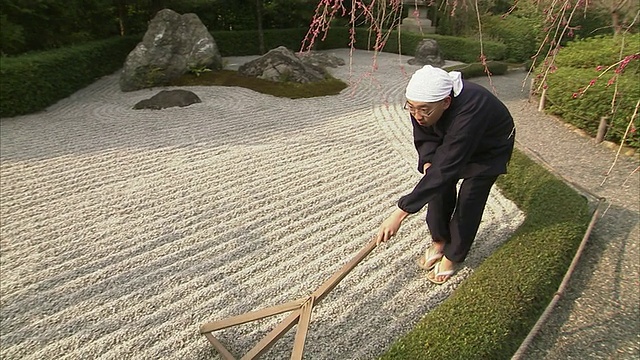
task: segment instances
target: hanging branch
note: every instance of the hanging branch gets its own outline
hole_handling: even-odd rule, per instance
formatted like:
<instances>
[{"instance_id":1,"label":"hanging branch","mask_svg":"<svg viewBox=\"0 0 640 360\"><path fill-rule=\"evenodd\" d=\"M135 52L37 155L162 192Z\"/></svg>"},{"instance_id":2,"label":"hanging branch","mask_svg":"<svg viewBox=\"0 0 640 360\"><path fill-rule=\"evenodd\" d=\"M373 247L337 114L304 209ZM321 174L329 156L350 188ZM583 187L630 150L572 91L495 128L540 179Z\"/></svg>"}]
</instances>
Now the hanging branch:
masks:
<instances>
[{"instance_id":1,"label":"hanging branch","mask_svg":"<svg viewBox=\"0 0 640 360\"><path fill-rule=\"evenodd\" d=\"M636 104L633 114L630 119L628 126L618 148L615 158L611 166L605 175L603 180L600 185L601 187L605 183L612 170L617 162L618 159L624 144L636 117L637 117L638 109L640 106L640 98Z\"/></svg>"}]
</instances>

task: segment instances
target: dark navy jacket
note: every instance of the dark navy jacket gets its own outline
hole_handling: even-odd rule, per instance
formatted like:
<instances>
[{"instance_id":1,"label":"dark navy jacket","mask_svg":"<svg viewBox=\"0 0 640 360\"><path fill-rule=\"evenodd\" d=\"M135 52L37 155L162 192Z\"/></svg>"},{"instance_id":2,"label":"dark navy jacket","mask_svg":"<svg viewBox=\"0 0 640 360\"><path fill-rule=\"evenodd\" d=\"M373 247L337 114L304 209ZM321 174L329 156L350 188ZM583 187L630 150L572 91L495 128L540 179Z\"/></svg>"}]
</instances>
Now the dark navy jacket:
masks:
<instances>
[{"instance_id":1,"label":"dark navy jacket","mask_svg":"<svg viewBox=\"0 0 640 360\"><path fill-rule=\"evenodd\" d=\"M462 91L457 97L453 97L449 107L434 126L421 127L411 115L414 143L418 153L418 171L422 173L424 164L428 162L433 163L426 173L410 194L403 196L398 202L398 207L409 213L419 212L443 187L455 180L478 176L496 176L505 172L512 153L515 137L515 131L513 119L505 105L488 90L477 84L464 81Z\"/></svg>"}]
</instances>

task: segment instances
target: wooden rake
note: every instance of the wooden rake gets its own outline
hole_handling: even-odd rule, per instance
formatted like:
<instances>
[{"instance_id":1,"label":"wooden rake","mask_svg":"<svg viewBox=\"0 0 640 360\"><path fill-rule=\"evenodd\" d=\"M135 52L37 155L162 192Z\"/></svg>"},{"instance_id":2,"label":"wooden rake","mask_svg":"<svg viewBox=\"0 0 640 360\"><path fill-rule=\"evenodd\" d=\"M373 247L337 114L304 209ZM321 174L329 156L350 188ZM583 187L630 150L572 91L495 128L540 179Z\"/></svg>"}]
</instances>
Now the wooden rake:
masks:
<instances>
[{"instance_id":1,"label":"wooden rake","mask_svg":"<svg viewBox=\"0 0 640 360\"><path fill-rule=\"evenodd\" d=\"M200 333L204 335L225 360L232 360L236 359L211 332L291 311L290 315L285 318L248 352L240 359L255 359L263 354L279 339L296 324L298 325L294 341L291 359L302 359L304 345L310 322L312 309L358 264L377 246L375 237L364 247L347 263L322 284L308 297L236 316L203 324L200 328Z\"/></svg>"}]
</instances>

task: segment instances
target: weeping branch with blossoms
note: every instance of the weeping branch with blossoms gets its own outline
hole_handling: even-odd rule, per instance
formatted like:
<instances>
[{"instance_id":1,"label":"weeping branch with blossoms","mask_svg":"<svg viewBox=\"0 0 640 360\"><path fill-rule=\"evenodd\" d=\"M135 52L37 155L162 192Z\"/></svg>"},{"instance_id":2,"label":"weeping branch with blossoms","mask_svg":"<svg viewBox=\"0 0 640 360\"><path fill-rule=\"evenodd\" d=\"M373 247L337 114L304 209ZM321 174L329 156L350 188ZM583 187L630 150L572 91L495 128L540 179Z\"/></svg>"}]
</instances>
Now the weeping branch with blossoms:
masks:
<instances>
[{"instance_id":1,"label":"weeping branch with blossoms","mask_svg":"<svg viewBox=\"0 0 640 360\"><path fill-rule=\"evenodd\" d=\"M360 21L369 24L369 32L375 34L375 42L372 49L377 52L382 50L392 30L400 24L402 11L402 0L373 0L368 3L363 0L320 0L317 6L308 31L302 42L302 46L301 51L310 50L318 39L324 40L330 27L331 22L337 15L344 16L348 13L344 3L351 2L350 21L350 41L349 45L352 49L355 44L355 26ZM383 25L389 23L388 29L384 29Z\"/></svg>"}]
</instances>

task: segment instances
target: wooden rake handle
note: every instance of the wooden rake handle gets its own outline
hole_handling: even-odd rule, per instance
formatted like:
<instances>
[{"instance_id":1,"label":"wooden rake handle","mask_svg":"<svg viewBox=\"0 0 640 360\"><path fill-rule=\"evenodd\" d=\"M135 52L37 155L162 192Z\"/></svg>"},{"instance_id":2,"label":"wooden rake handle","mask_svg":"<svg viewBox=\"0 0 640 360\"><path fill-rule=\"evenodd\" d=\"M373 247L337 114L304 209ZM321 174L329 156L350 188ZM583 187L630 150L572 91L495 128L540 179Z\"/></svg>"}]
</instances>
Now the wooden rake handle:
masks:
<instances>
[{"instance_id":1,"label":"wooden rake handle","mask_svg":"<svg viewBox=\"0 0 640 360\"><path fill-rule=\"evenodd\" d=\"M370 242L363 247L353 258L323 283L307 298L297 300L225 319L204 324L200 327L200 332L205 335L210 342L225 360L235 359L231 353L213 336L211 332L289 311L294 312L283 320L241 359L254 359L266 352L269 347L298 322L298 330L295 337L291 359L302 359L304 344L311 318L312 309L318 303L356 266L378 245L374 237Z\"/></svg>"}]
</instances>

